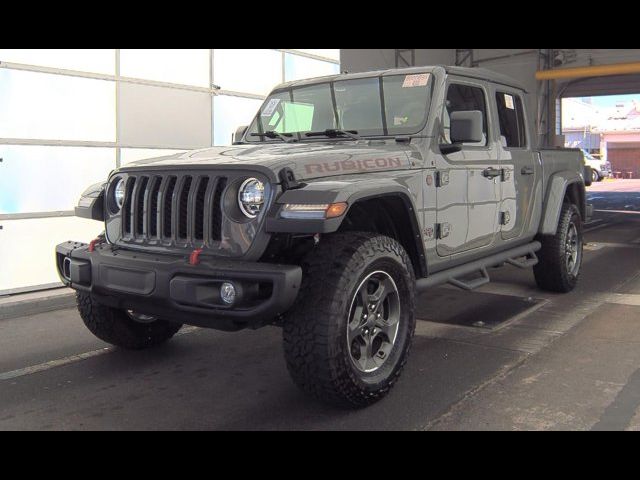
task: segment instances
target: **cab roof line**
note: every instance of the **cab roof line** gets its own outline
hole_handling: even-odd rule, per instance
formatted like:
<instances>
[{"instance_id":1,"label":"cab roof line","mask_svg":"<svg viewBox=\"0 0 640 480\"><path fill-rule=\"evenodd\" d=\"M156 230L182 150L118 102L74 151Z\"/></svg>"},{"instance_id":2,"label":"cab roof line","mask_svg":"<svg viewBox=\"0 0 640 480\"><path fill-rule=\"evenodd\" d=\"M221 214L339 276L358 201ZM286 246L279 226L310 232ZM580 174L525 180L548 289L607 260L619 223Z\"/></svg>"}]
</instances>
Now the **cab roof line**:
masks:
<instances>
[{"instance_id":1,"label":"cab roof line","mask_svg":"<svg viewBox=\"0 0 640 480\"><path fill-rule=\"evenodd\" d=\"M404 68L384 69L361 72L322 76L306 79L294 80L280 84L274 88L274 91L299 86L350 79L369 77L375 76L380 77L388 75L407 73L431 73L438 68L442 69L448 74L464 77L478 79L520 90L526 93L529 93L525 87L517 81L505 75L483 68L476 68L460 67L444 65L433 65L429 66L417 66Z\"/></svg>"}]
</instances>

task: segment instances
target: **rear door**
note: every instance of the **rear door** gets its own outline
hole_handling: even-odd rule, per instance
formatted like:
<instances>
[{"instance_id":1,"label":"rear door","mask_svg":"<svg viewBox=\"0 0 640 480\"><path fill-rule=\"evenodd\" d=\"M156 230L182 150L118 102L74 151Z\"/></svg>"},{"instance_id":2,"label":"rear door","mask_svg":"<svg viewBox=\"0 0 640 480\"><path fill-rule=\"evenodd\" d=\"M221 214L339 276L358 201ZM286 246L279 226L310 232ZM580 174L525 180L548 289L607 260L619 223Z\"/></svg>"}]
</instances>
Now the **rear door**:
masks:
<instances>
[{"instance_id":1,"label":"rear door","mask_svg":"<svg viewBox=\"0 0 640 480\"><path fill-rule=\"evenodd\" d=\"M498 150L494 140L494 128L489 111L489 92L484 83L465 78L449 77L445 107L443 113L444 143L449 143L450 114L457 111L481 111L483 115L483 128L484 140L475 144L464 144L461 151L438 157L437 220L438 224L437 251L440 256L452 255L483 247L491 247L499 230L498 223L498 210L500 199L500 178L486 176L487 172L499 170Z\"/></svg>"},{"instance_id":2,"label":"rear door","mask_svg":"<svg viewBox=\"0 0 640 480\"><path fill-rule=\"evenodd\" d=\"M536 165L536 154L532 151L528 134L529 130L525 113L522 93L518 90L505 87L497 86L495 96L496 110L498 118L498 123L500 143L499 147L501 167L503 171L501 201L499 219L502 240L508 240L522 235L523 229L528 223L533 211L534 190L536 179L540 172Z\"/></svg>"}]
</instances>

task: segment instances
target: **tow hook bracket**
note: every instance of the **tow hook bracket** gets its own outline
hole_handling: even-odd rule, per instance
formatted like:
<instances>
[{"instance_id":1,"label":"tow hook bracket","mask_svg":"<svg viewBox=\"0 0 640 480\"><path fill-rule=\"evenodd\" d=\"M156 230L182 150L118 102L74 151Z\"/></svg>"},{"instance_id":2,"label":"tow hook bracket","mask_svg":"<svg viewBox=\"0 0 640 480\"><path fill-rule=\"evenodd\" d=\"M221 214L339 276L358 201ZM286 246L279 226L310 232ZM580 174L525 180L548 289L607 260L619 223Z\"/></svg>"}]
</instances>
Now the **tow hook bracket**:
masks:
<instances>
[{"instance_id":1,"label":"tow hook bracket","mask_svg":"<svg viewBox=\"0 0 640 480\"><path fill-rule=\"evenodd\" d=\"M97 237L90 242L88 248L88 252L90 252L91 253L95 251L95 247L105 242L105 241L104 237Z\"/></svg>"},{"instance_id":2,"label":"tow hook bracket","mask_svg":"<svg viewBox=\"0 0 640 480\"><path fill-rule=\"evenodd\" d=\"M203 250L202 248L199 248L192 251L189 257L189 264L192 265L197 265L201 262L199 257Z\"/></svg>"}]
</instances>

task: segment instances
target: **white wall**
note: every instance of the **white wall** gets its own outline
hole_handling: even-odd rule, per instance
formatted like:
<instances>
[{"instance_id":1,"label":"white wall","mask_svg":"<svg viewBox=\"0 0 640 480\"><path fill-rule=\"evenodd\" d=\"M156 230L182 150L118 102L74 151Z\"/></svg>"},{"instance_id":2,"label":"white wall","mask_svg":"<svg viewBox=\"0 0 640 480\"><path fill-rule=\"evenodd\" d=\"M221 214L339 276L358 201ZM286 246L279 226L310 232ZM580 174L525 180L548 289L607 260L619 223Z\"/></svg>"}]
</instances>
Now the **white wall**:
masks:
<instances>
[{"instance_id":1,"label":"white wall","mask_svg":"<svg viewBox=\"0 0 640 480\"><path fill-rule=\"evenodd\" d=\"M55 244L70 239L88 242L104 228L100 223L73 217L73 209L82 191L91 184L106 180L111 170L134 159L174 153L183 149L230 144L232 131L239 125L248 124L268 91L278 83L292 79L339 73L339 49L142 49L83 49L67 50L0 49L0 160L0 251L0 295L59 284L53 254ZM35 252L27 266L15 254L19 246L25 251Z\"/></svg>"}]
</instances>

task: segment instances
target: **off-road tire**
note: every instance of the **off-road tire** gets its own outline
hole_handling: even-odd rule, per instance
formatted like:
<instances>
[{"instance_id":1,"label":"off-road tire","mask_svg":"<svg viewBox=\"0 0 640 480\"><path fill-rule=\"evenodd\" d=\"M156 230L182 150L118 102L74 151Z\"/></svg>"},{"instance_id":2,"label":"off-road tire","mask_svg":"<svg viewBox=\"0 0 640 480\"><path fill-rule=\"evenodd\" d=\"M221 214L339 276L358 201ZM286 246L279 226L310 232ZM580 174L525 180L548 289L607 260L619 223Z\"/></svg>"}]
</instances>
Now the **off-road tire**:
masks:
<instances>
[{"instance_id":1,"label":"off-road tire","mask_svg":"<svg viewBox=\"0 0 640 480\"><path fill-rule=\"evenodd\" d=\"M575 274L571 274L567 266L566 257L566 242L571 224L576 226L579 242L579 263L582 263L582 249L583 243L582 220L579 210L575 205L568 203L563 203L556 234L552 236L541 236L542 249L538 252L539 263L534 266L534 274L537 284L541 289L554 292L565 293L572 291L577 284L579 278L581 264Z\"/></svg>"},{"instance_id":2,"label":"off-road tire","mask_svg":"<svg viewBox=\"0 0 640 480\"><path fill-rule=\"evenodd\" d=\"M155 346L165 342L174 336L181 328L182 324L161 320L156 320L150 323L141 323L135 321L123 310L102 305L93 300L90 294L82 292L77 292L76 299L78 311L86 327L98 338L113 345L127 349L138 350Z\"/></svg>"},{"instance_id":3,"label":"off-road tire","mask_svg":"<svg viewBox=\"0 0 640 480\"><path fill-rule=\"evenodd\" d=\"M299 296L293 308L285 317L283 325L284 352L288 369L295 383L304 391L322 401L342 407L359 408L372 404L386 395L397 381L409 355L411 341L415 328L414 306L415 298L415 279L411 261L402 246L392 238L370 233L350 232L325 236L303 262L303 278ZM364 278L376 271L386 272L395 282L400 303L399 322L394 344L387 358L377 371L365 373L355 367L350 356L347 338L347 324L353 299Z\"/></svg>"}]
</instances>

